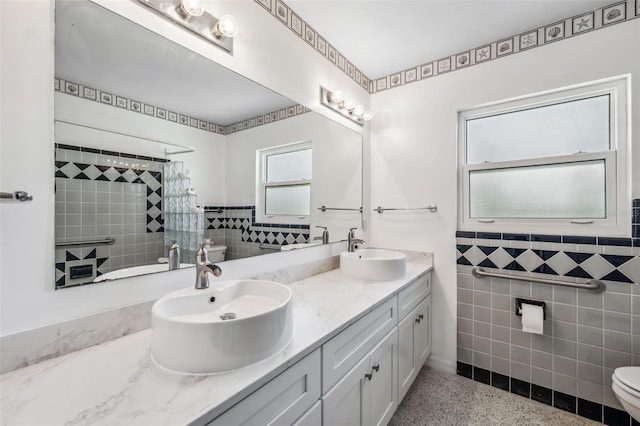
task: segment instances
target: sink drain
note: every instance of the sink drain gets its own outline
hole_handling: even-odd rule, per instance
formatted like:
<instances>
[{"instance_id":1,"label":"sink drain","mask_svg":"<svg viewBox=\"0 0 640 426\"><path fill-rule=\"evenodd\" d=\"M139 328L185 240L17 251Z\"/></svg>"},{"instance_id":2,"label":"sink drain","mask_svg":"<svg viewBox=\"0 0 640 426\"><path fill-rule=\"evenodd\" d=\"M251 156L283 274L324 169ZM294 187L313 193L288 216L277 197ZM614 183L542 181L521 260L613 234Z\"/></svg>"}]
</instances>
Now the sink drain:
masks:
<instances>
[{"instance_id":1,"label":"sink drain","mask_svg":"<svg viewBox=\"0 0 640 426\"><path fill-rule=\"evenodd\" d=\"M228 320L235 319L236 317L236 313L230 312L228 313L224 313L219 316L221 320Z\"/></svg>"}]
</instances>

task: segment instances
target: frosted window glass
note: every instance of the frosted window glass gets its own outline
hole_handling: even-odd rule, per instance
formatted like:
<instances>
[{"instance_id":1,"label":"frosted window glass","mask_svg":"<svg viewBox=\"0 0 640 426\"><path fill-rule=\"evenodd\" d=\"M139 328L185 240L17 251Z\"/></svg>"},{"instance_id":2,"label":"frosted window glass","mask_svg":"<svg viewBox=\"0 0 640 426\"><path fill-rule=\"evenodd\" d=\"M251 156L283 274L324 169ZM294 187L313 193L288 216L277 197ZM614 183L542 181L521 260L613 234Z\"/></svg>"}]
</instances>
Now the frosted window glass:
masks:
<instances>
[{"instance_id":1,"label":"frosted window glass","mask_svg":"<svg viewBox=\"0 0 640 426\"><path fill-rule=\"evenodd\" d=\"M610 150L609 133L609 94L595 97L470 120L466 121L467 143L467 164L516 160L574 154L578 152L598 152Z\"/></svg>"},{"instance_id":2,"label":"frosted window glass","mask_svg":"<svg viewBox=\"0 0 640 426\"><path fill-rule=\"evenodd\" d=\"M310 148L302 150L270 155L266 156L266 182L280 182L304 180L308 180L312 178L312 151Z\"/></svg>"},{"instance_id":3,"label":"frosted window glass","mask_svg":"<svg viewBox=\"0 0 640 426\"><path fill-rule=\"evenodd\" d=\"M265 189L265 214L270 215L285 215L306 216L310 215L310 184L305 184L301 185L294 185L267 187Z\"/></svg>"},{"instance_id":4,"label":"frosted window glass","mask_svg":"<svg viewBox=\"0 0 640 426\"><path fill-rule=\"evenodd\" d=\"M606 217L605 184L605 160L583 162L476 171L470 171L469 177L470 195L470 218L571 218L578 219L582 218L593 219Z\"/></svg>"}]
</instances>

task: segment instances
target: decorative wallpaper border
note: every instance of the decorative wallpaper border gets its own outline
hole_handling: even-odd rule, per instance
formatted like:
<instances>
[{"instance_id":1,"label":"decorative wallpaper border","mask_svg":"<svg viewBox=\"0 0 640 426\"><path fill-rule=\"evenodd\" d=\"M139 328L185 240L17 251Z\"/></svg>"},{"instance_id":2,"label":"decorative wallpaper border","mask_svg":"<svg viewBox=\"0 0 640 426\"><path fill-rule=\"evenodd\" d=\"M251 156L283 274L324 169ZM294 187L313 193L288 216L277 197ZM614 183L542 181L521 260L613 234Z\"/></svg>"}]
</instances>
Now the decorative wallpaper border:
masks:
<instances>
[{"instance_id":1,"label":"decorative wallpaper border","mask_svg":"<svg viewBox=\"0 0 640 426\"><path fill-rule=\"evenodd\" d=\"M317 52L328 60L367 91L372 94L479 64L586 33L640 17L640 0L622 0L598 9L592 10L503 39L458 53L427 62L416 66L375 79L370 79L315 30L296 14L281 0L254 0Z\"/></svg>"},{"instance_id":2,"label":"decorative wallpaper border","mask_svg":"<svg viewBox=\"0 0 640 426\"><path fill-rule=\"evenodd\" d=\"M587 12L503 39L458 53L427 62L374 80L370 88L370 93L375 93L451 72L552 43L640 17L640 0L623 0L604 7Z\"/></svg>"},{"instance_id":3,"label":"decorative wallpaper border","mask_svg":"<svg viewBox=\"0 0 640 426\"><path fill-rule=\"evenodd\" d=\"M303 243L308 243L310 238L309 231L310 225L288 224L276 224L256 223L256 217L255 206L205 206L206 230L226 229L237 230L241 230L241 241L244 242L279 245L285 245ZM247 217L226 217L228 211L247 211L251 210L251 218ZM221 214L225 214L225 217L212 217L214 213Z\"/></svg>"},{"instance_id":4,"label":"decorative wallpaper border","mask_svg":"<svg viewBox=\"0 0 640 426\"><path fill-rule=\"evenodd\" d=\"M168 110L164 108L141 102L127 97L114 94L58 78L54 78L54 90L59 92L138 113L217 134L226 135L260 126L310 112L311 110L303 105L297 104L225 126L205 121L192 117Z\"/></svg>"},{"instance_id":5,"label":"decorative wallpaper border","mask_svg":"<svg viewBox=\"0 0 640 426\"><path fill-rule=\"evenodd\" d=\"M287 27L297 36L304 41L312 48L362 87L365 91L370 92L371 80L359 69L354 64L344 57L340 52L305 21L298 16L295 12L281 0L254 0L270 13L276 20Z\"/></svg>"}]
</instances>

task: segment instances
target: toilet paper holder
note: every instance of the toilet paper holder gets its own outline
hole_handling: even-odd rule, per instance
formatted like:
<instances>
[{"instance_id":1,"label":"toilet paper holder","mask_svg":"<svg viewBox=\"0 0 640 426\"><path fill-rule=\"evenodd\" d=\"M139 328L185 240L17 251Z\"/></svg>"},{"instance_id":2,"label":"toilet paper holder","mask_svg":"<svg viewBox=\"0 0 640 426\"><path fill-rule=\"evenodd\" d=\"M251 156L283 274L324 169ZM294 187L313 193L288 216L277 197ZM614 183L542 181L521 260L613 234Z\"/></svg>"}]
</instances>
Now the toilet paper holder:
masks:
<instances>
[{"instance_id":1,"label":"toilet paper holder","mask_svg":"<svg viewBox=\"0 0 640 426\"><path fill-rule=\"evenodd\" d=\"M517 298L515 300L515 312L516 316L522 316L522 303L527 304L541 306L543 311L543 320L546 320L546 305L544 301L528 300L529 299Z\"/></svg>"}]
</instances>

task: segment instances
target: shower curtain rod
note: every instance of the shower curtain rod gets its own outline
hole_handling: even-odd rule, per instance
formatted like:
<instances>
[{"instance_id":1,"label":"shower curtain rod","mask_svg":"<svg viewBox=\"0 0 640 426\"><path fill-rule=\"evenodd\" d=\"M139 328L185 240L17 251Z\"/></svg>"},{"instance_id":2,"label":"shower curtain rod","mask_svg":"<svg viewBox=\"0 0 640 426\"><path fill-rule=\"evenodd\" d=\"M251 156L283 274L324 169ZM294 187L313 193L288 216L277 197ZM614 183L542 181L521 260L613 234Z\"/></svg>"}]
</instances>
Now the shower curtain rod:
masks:
<instances>
[{"instance_id":1,"label":"shower curtain rod","mask_svg":"<svg viewBox=\"0 0 640 426\"><path fill-rule=\"evenodd\" d=\"M123 136L135 138L163 144L179 148L182 148L182 150L170 152L165 148L164 152L166 156L185 153L195 152L195 148L164 141L158 139L150 138L133 134L118 131L114 130L97 127L90 125L66 120L58 119L54 119L55 123L56 122L73 125L90 129L95 130L102 131Z\"/></svg>"}]
</instances>

